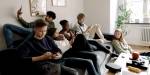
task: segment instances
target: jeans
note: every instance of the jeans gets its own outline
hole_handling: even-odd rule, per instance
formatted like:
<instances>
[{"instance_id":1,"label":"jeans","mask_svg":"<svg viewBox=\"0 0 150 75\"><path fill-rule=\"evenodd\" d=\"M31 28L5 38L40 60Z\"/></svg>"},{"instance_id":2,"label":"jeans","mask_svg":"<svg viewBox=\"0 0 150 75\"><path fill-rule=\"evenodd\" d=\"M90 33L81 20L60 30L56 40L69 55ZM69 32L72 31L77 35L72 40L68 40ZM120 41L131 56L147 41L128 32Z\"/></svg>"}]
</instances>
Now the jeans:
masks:
<instances>
[{"instance_id":1,"label":"jeans","mask_svg":"<svg viewBox=\"0 0 150 75\"><path fill-rule=\"evenodd\" d=\"M77 70L73 69L74 68L67 67L62 65L61 68L61 75L79 75Z\"/></svg>"},{"instance_id":2,"label":"jeans","mask_svg":"<svg viewBox=\"0 0 150 75\"><path fill-rule=\"evenodd\" d=\"M5 24L3 28L3 32L5 39L7 47L10 47L14 40L13 36L14 34L14 33L24 38L25 38L31 33L33 29L31 28L27 28L19 27L15 25L9 24Z\"/></svg>"},{"instance_id":3,"label":"jeans","mask_svg":"<svg viewBox=\"0 0 150 75\"><path fill-rule=\"evenodd\" d=\"M77 52L75 53L70 50L71 51L67 51L63 56L65 58L72 57L86 59L84 60L88 59L91 60L95 70L98 74L101 74L100 69L99 63L96 61L98 61L97 56L96 54L86 51Z\"/></svg>"},{"instance_id":4,"label":"jeans","mask_svg":"<svg viewBox=\"0 0 150 75\"><path fill-rule=\"evenodd\" d=\"M80 68L80 67L88 69L87 70L89 75L100 75L96 70L92 61L93 60L80 58L74 57L67 57L69 58L64 58L65 63L64 64L64 65L70 67L74 67L72 68L76 67Z\"/></svg>"}]
</instances>

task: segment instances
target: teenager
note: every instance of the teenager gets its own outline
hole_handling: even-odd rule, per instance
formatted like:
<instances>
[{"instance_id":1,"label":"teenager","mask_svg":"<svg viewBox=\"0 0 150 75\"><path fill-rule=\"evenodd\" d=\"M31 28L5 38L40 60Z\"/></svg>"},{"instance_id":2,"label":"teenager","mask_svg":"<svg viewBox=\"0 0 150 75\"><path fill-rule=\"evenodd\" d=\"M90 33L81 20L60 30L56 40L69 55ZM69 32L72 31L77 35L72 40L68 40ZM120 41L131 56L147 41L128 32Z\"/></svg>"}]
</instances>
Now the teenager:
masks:
<instances>
[{"instance_id":1,"label":"teenager","mask_svg":"<svg viewBox=\"0 0 150 75\"><path fill-rule=\"evenodd\" d=\"M62 29L59 33L64 35L65 37L70 43L71 45L73 43L75 36L74 32L71 31L69 27L69 22L66 20L62 20L61 19L60 24L62 27Z\"/></svg>"},{"instance_id":2,"label":"teenager","mask_svg":"<svg viewBox=\"0 0 150 75\"><path fill-rule=\"evenodd\" d=\"M121 53L132 53L133 50L132 49L125 40L123 36L123 33L121 29L116 29L114 33L114 38L112 42L112 44L116 51L116 53L120 54Z\"/></svg>"},{"instance_id":3,"label":"teenager","mask_svg":"<svg viewBox=\"0 0 150 75\"><path fill-rule=\"evenodd\" d=\"M33 72L33 75L60 75L61 71L62 73L62 75L78 75L78 72L74 69L63 66L58 63L55 62L59 62L59 58L60 60L62 56L62 52L61 51L54 42L53 39L47 36L46 35L48 26L47 25L43 20L40 19L35 21L35 26L33 30L34 30L33 36L30 37L32 38L27 38L29 39L25 41L24 44L23 43L20 47L19 46L17 50L18 57L22 57L20 58L24 60L24 63L31 63L31 65L26 65L28 66L27 70L28 72L28 69L31 70L31 75ZM66 73L67 71L67 74L64 74L64 72Z\"/></svg>"},{"instance_id":4,"label":"teenager","mask_svg":"<svg viewBox=\"0 0 150 75\"><path fill-rule=\"evenodd\" d=\"M95 39L97 41L101 43L104 43L106 41L101 31L101 29L100 25L94 25L88 26L84 23L85 17L86 16L82 13L81 13L79 15L78 13L77 19L77 23L74 25L73 29L76 33L77 34L84 34L87 39L93 39L95 38L93 37L98 36L97 38L99 39Z\"/></svg>"},{"instance_id":5,"label":"teenager","mask_svg":"<svg viewBox=\"0 0 150 75\"><path fill-rule=\"evenodd\" d=\"M55 28L51 28L51 31L50 29L48 35L52 37L55 41L55 42L60 49L62 49L63 57L66 58L71 58L69 57L74 58L70 60L66 60L73 63L77 62L75 63L77 64L73 64L69 63L72 65L75 65L79 67L81 66L85 66L83 67L87 68L89 74L92 75L99 74L97 75L101 74L99 70L99 67L97 61L97 57L96 55L89 52L87 51L94 51L90 48L88 47L91 47L87 45L87 42L85 44L84 41L87 41L84 37L85 36L81 37L79 36L81 35L77 35L76 39L75 40L72 44L72 45L70 44L68 40L64 37L64 35L58 33L57 29ZM75 51L76 48L74 47L78 47L82 48L80 50L79 48ZM84 50L88 52L86 52L82 51ZM78 41L78 45L77 43ZM79 43L80 41L80 45ZM67 63L69 62L65 62ZM78 39L80 40L77 40ZM89 50L86 50L87 49ZM87 65L89 66L86 66Z\"/></svg>"},{"instance_id":6,"label":"teenager","mask_svg":"<svg viewBox=\"0 0 150 75\"><path fill-rule=\"evenodd\" d=\"M34 25L35 27L35 22L30 22L30 23L25 21L22 16L21 7L17 12L17 18L19 22L20 22L23 27L20 27L16 25L10 24L5 24L3 27L3 32L5 39L7 47L11 47L12 44L14 40L13 35L16 34L24 38L26 38L33 30ZM53 21L56 17L56 14L52 11L47 11L47 13L45 17L44 16L44 20L48 23L48 29L56 27L55 26L55 25Z\"/></svg>"}]
</instances>

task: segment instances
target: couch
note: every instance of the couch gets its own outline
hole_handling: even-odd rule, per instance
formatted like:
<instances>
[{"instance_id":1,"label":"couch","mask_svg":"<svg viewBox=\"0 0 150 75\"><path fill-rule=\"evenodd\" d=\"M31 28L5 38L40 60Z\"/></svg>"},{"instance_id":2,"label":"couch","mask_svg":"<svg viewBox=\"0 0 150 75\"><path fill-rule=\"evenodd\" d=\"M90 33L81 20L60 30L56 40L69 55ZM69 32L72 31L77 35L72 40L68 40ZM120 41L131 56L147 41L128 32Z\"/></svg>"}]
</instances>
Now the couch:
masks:
<instances>
[{"instance_id":1,"label":"couch","mask_svg":"<svg viewBox=\"0 0 150 75\"><path fill-rule=\"evenodd\" d=\"M27 64L23 62L26 60L23 60L17 57L16 52L17 50L14 48L10 48L12 49L7 49L0 51L0 61L1 59L0 66L0 72L1 72L0 74L3 75L28 75L26 74L21 74L23 70L27 67L26 66L25 64ZM103 50L95 51L91 53L98 55L96 56L97 60L97 62L100 64L98 64L100 68L101 75L103 75L104 70L106 70L105 68L105 64L110 60L111 56L110 52L111 53L114 51L112 46L110 41L109 43L108 41L108 43L101 44L104 46L109 49L110 53L106 52ZM104 34L104 35L106 39L111 41L113 36L108 34ZM14 42L13 47L17 47L19 43L23 41L22 40L18 40ZM79 74L82 75L87 73L82 73L85 72L85 68L84 70L78 68L78 71L83 72Z\"/></svg>"}]
</instances>

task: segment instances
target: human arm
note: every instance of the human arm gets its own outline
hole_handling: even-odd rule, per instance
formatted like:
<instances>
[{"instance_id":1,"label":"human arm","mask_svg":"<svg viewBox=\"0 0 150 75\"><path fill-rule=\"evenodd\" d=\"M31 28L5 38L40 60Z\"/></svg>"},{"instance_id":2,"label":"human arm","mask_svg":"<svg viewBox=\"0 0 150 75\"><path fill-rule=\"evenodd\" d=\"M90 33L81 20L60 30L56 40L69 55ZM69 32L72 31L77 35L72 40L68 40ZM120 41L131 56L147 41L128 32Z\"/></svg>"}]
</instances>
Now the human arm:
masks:
<instances>
[{"instance_id":1,"label":"human arm","mask_svg":"<svg viewBox=\"0 0 150 75\"><path fill-rule=\"evenodd\" d=\"M22 11L21 13L22 8L20 8L17 12L17 18L19 22L20 22L23 27L28 28L33 28L34 26L34 22L29 23L25 21L22 17Z\"/></svg>"},{"instance_id":2,"label":"human arm","mask_svg":"<svg viewBox=\"0 0 150 75\"><path fill-rule=\"evenodd\" d=\"M123 41L125 45L125 49L129 50L130 53L134 52L132 51L134 50L130 47L132 46L129 46L127 42L126 42L124 38Z\"/></svg>"},{"instance_id":3,"label":"human arm","mask_svg":"<svg viewBox=\"0 0 150 75\"><path fill-rule=\"evenodd\" d=\"M19 46L17 51L18 57L19 57L25 62L30 63L40 61L52 59L52 53L50 52L41 53L37 55L34 54L32 50L34 49L32 47L31 49L31 44L27 43L24 44L20 45L22 46Z\"/></svg>"},{"instance_id":4,"label":"human arm","mask_svg":"<svg viewBox=\"0 0 150 75\"><path fill-rule=\"evenodd\" d=\"M32 57L32 62L36 62L41 61L52 59L53 55L51 52L47 52L39 56L36 56Z\"/></svg>"},{"instance_id":5,"label":"human arm","mask_svg":"<svg viewBox=\"0 0 150 75\"><path fill-rule=\"evenodd\" d=\"M121 53L125 53L126 52L121 46L118 40L113 40L112 43L113 47L114 47L116 52L120 54Z\"/></svg>"},{"instance_id":6,"label":"human arm","mask_svg":"<svg viewBox=\"0 0 150 75\"><path fill-rule=\"evenodd\" d=\"M56 52L58 53L54 53L52 56L52 60L53 59L57 60L55 59L61 59L62 58L62 54L60 52Z\"/></svg>"}]
</instances>

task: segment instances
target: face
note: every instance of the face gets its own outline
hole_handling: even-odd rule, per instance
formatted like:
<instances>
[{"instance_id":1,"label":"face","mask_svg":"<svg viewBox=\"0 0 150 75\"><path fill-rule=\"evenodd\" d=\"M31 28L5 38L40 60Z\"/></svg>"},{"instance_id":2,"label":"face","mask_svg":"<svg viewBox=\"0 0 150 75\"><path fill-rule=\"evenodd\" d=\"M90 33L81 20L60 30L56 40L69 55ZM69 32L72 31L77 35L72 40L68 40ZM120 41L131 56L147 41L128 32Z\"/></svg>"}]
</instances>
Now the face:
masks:
<instances>
[{"instance_id":1,"label":"face","mask_svg":"<svg viewBox=\"0 0 150 75\"><path fill-rule=\"evenodd\" d=\"M56 31L53 36L55 38L59 36L59 32L57 31Z\"/></svg>"},{"instance_id":2,"label":"face","mask_svg":"<svg viewBox=\"0 0 150 75\"><path fill-rule=\"evenodd\" d=\"M82 19L81 17L78 21L79 23L83 23L85 18L84 16Z\"/></svg>"},{"instance_id":3,"label":"face","mask_svg":"<svg viewBox=\"0 0 150 75\"><path fill-rule=\"evenodd\" d=\"M63 28L66 30L69 30L69 23L67 22Z\"/></svg>"},{"instance_id":4,"label":"face","mask_svg":"<svg viewBox=\"0 0 150 75\"><path fill-rule=\"evenodd\" d=\"M121 38L122 33L119 31L115 31L114 35L116 39L117 37L117 39Z\"/></svg>"},{"instance_id":5,"label":"face","mask_svg":"<svg viewBox=\"0 0 150 75\"><path fill-rule=\"evenodd\" d=\"M42 26L44 27L37 27L34 29L36 38L39 39L43 39L45 36L47 32L47 26Z\"/></svg>"},{"instance_id":6,"label":"face","mask_svg":"<svg viewBox=\"0 0 150 75\"><path fill-rule=\"evenodd\" d=\"M48 16L46 16L45 19L47 22L52 22L53 20L53 18Z\"/></svg>"}]
</instances>

